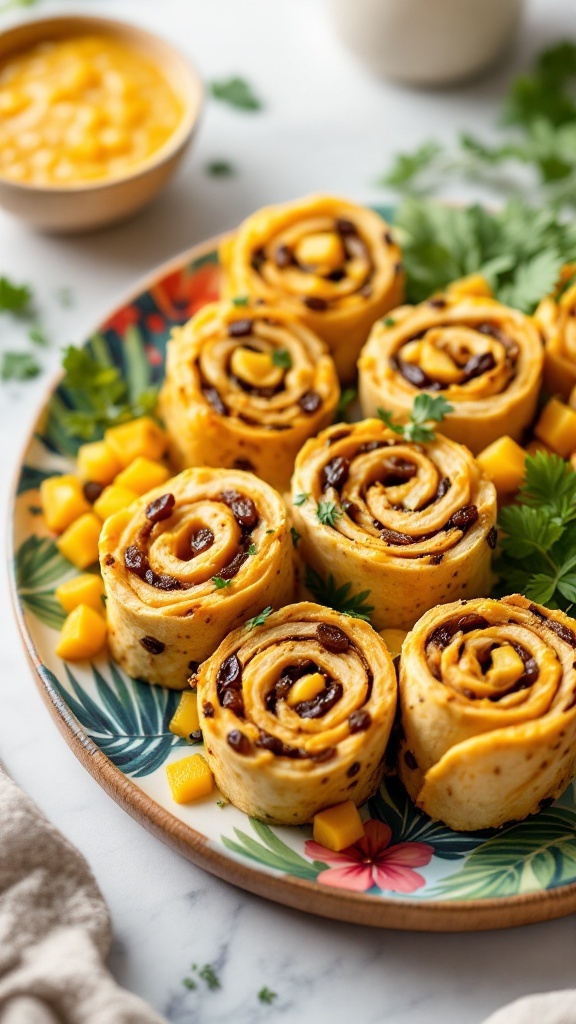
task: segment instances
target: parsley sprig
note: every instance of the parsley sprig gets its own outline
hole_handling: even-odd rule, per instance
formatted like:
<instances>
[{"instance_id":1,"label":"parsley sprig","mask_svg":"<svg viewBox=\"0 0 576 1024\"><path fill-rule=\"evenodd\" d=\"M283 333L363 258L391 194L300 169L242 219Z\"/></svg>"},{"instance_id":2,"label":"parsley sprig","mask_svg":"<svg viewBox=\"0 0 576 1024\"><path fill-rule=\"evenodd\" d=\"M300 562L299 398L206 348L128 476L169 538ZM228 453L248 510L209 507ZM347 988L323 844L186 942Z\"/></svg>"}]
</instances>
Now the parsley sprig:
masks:
<instances>
[{"instance_id":1,"label":"parsley sprig","mask_svg":"<svg viewBox=\"0 0 576 1024\"><path fill-rule=\"evenodd\" d=\"M377 413L380 419L385 423L388 428L408 441L415 442L429 442L435 439L435 432L428 424L432 422L442 422L446 415L453 411L453 406L449 404L442 395L434 396L427 393L421 393L415 398L408 423L400 424L393 422L393 413L378 407Z\"/></svg>"},{"instance_id":2,"label":"parsley sprig","mask_svg":"<svg viewBox=\"0 0 576 1024\"><path fill-rule=\"evenodd\" d=\"M92 356L87 350L69 346L65 351L62 365L65 372L61 386L74 398L80 399L84 408L66 411L62 415L63 428L71 435L89 441L102 435L106 428L154 411L157 398L155 388L140 393L134 401L130 399L128 385L123 379L119 368L102 362Z\"/></svg>"},{"instance_id":3,"label":"parsley sprig","mask_svg":"<svg viewBox=\"0 0 576 1024\"><path fill-rule=\"evenodd\" d=\"M352 583L348 582L338 587L331 573L326 579L307 564L305 574L305 586L319 603L325 605L351 617L369 621L375 606L367 602L370 595L370 590L366 590L356 594L350 594Z\"/></svg>"},{"instance_id":4,"label":"parsley sprig","mask_svg":"<svg viewBox=\"0 0 576 1024\"><path fill-rule=\"evenodd\" d=\"M239 77L233 77L231 78L210 82L210 89L212 97L233 107L246 111L257 111L261 109L263 105L261 101L254 93L251 87L247 81Z\"/></svg>"},{"instance_id":5,"label":"parsley sprig","mask_svg":"<svg viewBox=\"0 0 576 1024\"><path fill-rule=\"evenodd\" d=\"M269 616L273 610L271 606L267 606L259 613L245 622L245 629L249 631L258 626L264 625Z\"/></svg>"},{"instance_id":6,"label":"parsley sprig","mask_svg":"<svg viewBox=\"0 0 576 1024\"><path fill-rule=\"evenodd\" d=\"M317 517L319 522L324 525L334 527L338 519L343 515L343 511L334 501L328 500L323 500L318 503L317 508Z\"/></svg>"},{"instance_id":7,"label":"parsley sprig","mask_svg":"<svg viewBox=\"0 0 576 1024\"><path fill-rule=\"evenodd\" d=\"M576 474L559 456L538 452L526 458L525 469L525 480L515 504L502 508L499 515L499 525L504 535L501 542L501 554L494 565L500 581L498 589L502 593L520 592L530 599L549 607L568 611L576 601Z\"/></svg>"}]
</instances>

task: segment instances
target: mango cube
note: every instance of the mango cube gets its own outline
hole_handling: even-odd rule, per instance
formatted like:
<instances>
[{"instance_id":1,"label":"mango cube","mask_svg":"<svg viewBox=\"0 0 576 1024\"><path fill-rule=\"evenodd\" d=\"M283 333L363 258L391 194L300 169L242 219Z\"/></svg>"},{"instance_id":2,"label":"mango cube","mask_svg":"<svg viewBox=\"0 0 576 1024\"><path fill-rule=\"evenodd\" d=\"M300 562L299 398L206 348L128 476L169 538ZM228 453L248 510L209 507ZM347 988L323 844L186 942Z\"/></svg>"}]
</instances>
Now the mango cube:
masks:
<instances>
[{"instance_id":1,"label":"mango cube","mask_svg":"<svg viewBox=\"0 0 576 1024\"><path fill-rule=\"evenodd\" d=\"M302 677L293 684L288 694L286 701L289 706L293 707L301 702L313 700L317 695L325 689L326 682L326 678L321 672L313 672Z\"/></svg>"},{"instance_id":2,"label":"mango cube","mask_svg":"<svg viewBox=\"0 0 576 1024\"><path fill-rule=\"evenodd\" d=\"M104 594L104 584L100 575L92 574L82 574L60 585L55 591L55 595L66 612L70 613L80 605L85 605L100 613L104 612L104 603L102 599Z\"/></svg>"},{"instance_id":3,"label":"mango cube","mask_svg":"<svg viewBox=\"0 0 576 1024\"><path fill-rule=\"evenodd\" d=\"M313 817L313 837L316 842L330 850L338 852L352 845L364 837L364 829L358 809L352 801L346 802L319 812Z\"/></svg>"},{"instance_id":4,"label":"mango cube","mask_svg":"<svg viewBox=\"0 0 576 1024\"><path fill-rule=\"evenodd\" d=\"M56 648L57 655L66 660L85 659L93 657L100 652L106 642L107 629L105 620L101 615L88 605L80 604L67 617L62 628L59 642Z\"/></svg>"},{"instance_id":5,"label":"mango cube","mask_svg":"<svg viewBox=\"0 0 576 1024\"><path fill-rule=\"evenodd\" d=\"M402 647L404 640L407 635L407 631L395 628L388 628L379 632L387 647L392 658L394 659L400 656Z\"/></svg>"},{"instance_id":6,"label":"mango cube","mask_svg":"<svg viewBox=\"0 0 576 1024\"><path fill-rule=\"evenodd\" d=\"M116 457L123 469L140 456L153 460L160 459L165 453L167 446L166 435L159 425L150 417L144 416L121 425L109 428L105 433L105 441Z\"/></svg>"},{"instance_id":7,"label":"mango cube","mask_svg":"<svg viewBox=\"0 0 576 1024\"><path fill-rule=\"evenodd\" d=\"M508 495L517 491L522 484L525 474L525 467L526 451L509 436L503 436L492 443L477 456L477 461L486 475L495 485L498 495Z\"/></svg>"},{"instance_id":8,"label":"mango cube","mask_svg":"<svg viewBox=\"0 0 576 1024\"><path fill-rule=\"evenodd\" d=\"M93 507L94 511L99 517L103 521L116 512L126 507L139 497L136 491L113 484L106 487L94 503Z\"/></svg>"},{"instance_id":9,"label":"mango cube","mask_svg":"<svg viewBox=\"0 0 576 1024\"><path fill-rule=\"evenodd\" d=\"M191 734L200 730L197 701L197 695L195 691L184 691L181 696L178 706L169 724L170 731L181 738L189 739Z\"/></svg>"},{"instance_id":10,"label":"mango cube","mask_svg":"<svg viewBox=\"0 0 576 1024\"><path fill-rule=\"evenodd\" d=\"M161 463L139 456L132 461L115 479L114 484L119 487L130 490L140 496L159 486L169 479L171 474L167 467Z\"/></svg>"},{"instance_id":11,"label":"mango cube","mask_svg":"<svg viewBox=\"0 0 576 1024\"><path fill-rule=\"evenodd\" d=\"M568 457L576 448L576 411L556 398L552 398L544 408L534 429L535 435L558 454L564 458Z\"/></svg>"},{"instance_id":12,"label":"mango cube","mask_svg":"<svg viewBox=\"0 0 576 1024\"><path fill-rule=\"evenodd\" d=\"M77 457L77 463L79 474L83 480L96 482L105 485L109 484L122 469L122 465L108 444L104 441L96 441L79 446Z\"/></svg>"},{"instance_id":13,"label":"mango cube","mask_svg":"<svg viewBox=\"0 0 576 1024\"><path fill-rule=\"evenodd\" d=\"M422 345L419 360L421 368L427 375L444 383L454 383L460 380L462 376L462 370L456 365L447 352L442 349L435 346L429 342L423 341Z\"/></svg>"},{"instance_id":14,"label":"mango cube","mask_svg":"<svg viewBox=\"0 0 576 1024\"><path fill-rule=\"evenodd\" d=\"M57 546L62 555L79 569L85 569L98 560L98 544L102 524L100 520L92 511L83 515L70 525L57 541Z\"/></svg>"},{"instance_id":15,"label":"mango cube","mask_svg":"<svg viewBox=\"0 0 576 1024\"><path fill-rule=\"evenodd\" d=\"M205 796L212 792L214 785L214 779L212 773L205 760L201 755L196 754L166 765L166 773L174 801L180 804L187 803Z\"/></svg>"},{"instance_id":16,"label":"mango cube","mask_svg":"<svg viewBox=\"0 0 576 1024\"><path fill-rule=\"evenodd\" d=\"M275 365L270 354L265 352L257 352L240 346L233 351L230 363L230 367L233 374L249 384L259 387L276 387L283 380L283 371L281 367Z\"/></svg>"},{"instance_id":17,"label":"mango cube","mask_svg":"<svg viewBox=\"0 0 576 1024\"><path fill-rule=\"evenodd\" d=\"M48 527L53 532L60 533L84 513L89 512L91 507L83 493L81 482L74 475L63 475L46 478L40 485L40 499L45 520Z\"/></svg>"},{"instance_id":18,"label":"mango cube","mask_svg":"<svg viewBox=\"0 0 576 1024\"><path fill-rule=\"evenodd\" d=\"M451 283L446 290L450 296L458 299L468 297L492 297L493 293L487 281L481 274L473 273L457 280Z\"/></svg>"},{"instance_id":19,"label":"mango cube","mask_svg":"<svg viewBox=\"0 0 576 1024\"><path fill-rule=\"evenodd\" d=\"M335 269L344 263L346 257L340 235L335 232L317 232L304 237L297 243L295 253L299 264L317 267L320 266Z\"/></svg>"}]
</instances>

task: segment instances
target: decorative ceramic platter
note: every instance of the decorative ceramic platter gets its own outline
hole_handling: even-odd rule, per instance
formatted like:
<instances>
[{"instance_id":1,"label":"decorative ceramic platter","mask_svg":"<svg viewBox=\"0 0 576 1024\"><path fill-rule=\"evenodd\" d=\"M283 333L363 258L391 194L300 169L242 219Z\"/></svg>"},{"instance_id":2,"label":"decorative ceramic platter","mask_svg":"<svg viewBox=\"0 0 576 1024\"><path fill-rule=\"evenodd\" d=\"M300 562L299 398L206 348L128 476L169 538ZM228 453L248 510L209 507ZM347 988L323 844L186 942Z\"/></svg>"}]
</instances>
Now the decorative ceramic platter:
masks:
<instances>
[{"instance_id":1,"label":"decorative ceramic platter","mask_svg":"<svg viewBox=\"0 0 576 1024\"><path fill-rule=\"evenodd\" d=\"M269 827L218 801L218 794L187 807L172 802L164 766L183 756L190 745L167 729L179 694L129 678L104 654L92 663L64 664L54 653L64 615L54 595L54 588L77 571L60 555L39 514L39 483L47 476L69 471L78 445L62 430L61 415L71 398L56 387L42 410L20 466L13 510L13 584L20 624L42 693L70 747L99 783L138 821L201 867L243 888L273 900L328 917L382 927L442 931L505 927L562 916L576 910L576 785L572 785L554 805L529 820L492 832L459 835L415 810L396 778L384 782L379 793L363 809L367 835L356 845L336 855L312 841L311 827ZM189 251L159 271L132 299L113 313L86 344L96 358L120 367L134 397L162 378L166 343L172 327L184 322L204 304L218 297L219 273L215 241Z\"/></svg>"}]
</instances>

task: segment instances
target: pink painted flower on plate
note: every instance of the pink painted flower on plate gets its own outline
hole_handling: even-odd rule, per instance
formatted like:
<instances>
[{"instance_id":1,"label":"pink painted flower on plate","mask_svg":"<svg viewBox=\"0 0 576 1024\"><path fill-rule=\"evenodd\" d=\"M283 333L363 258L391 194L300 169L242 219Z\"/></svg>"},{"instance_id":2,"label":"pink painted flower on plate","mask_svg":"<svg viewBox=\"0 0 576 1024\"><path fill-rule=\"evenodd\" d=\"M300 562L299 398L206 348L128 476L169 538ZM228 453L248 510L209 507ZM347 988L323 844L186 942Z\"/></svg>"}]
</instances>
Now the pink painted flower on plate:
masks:
<instances>
[{"instance_id":1,"label":"pink painted flower on plate","mask_svg":"<svg viewBox=\"0 0 576 1024\"><path fill-rule=\"evenodd\" d=\"M364 825L365 835L359 842L338 853L329 850L314 841L305 842L306 856L330 865L328 869L319 873L316 881L331 886L364 893L374 886L386 891L409 894L424 886L426 881L414 868L428 865L434 852L432 845L418 842L406 842L390 845L391 831L390 826L371 818Z\"/></svg>"}]
</instances>

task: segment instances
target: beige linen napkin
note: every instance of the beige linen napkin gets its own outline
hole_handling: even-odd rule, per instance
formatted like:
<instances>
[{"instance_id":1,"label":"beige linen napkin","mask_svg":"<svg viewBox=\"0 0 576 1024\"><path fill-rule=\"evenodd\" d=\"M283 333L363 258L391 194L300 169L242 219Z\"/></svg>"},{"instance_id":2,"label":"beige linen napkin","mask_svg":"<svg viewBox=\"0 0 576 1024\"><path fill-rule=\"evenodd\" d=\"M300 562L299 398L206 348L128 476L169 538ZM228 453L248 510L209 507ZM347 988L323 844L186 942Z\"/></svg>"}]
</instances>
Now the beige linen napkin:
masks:
<instances>
[{"instance_id":1,"label":"beige linen napkin","mask_svg":"<svg viewBox=\"0 0 576 1024\"><path fill-rule=\"evenodd\" d=\"M118 986L104 965L111 938L109 914L95 880L84 858L49 822L29 798L0 769L0 1024L163 1024L163 1020L139 998Z\"/></svg>"},{"instance_id":2,"label":"beige linen napkin","mask_svg":"<svg viewBox=\"0 0 576 1024\"><path fill-rule=\"evenodd\" d=\"M522 998L502 1008L485 1020L483 1024L576 1024L576 990L566 990L551 993L534 995Z\"/></svg>"}]
</instances>

